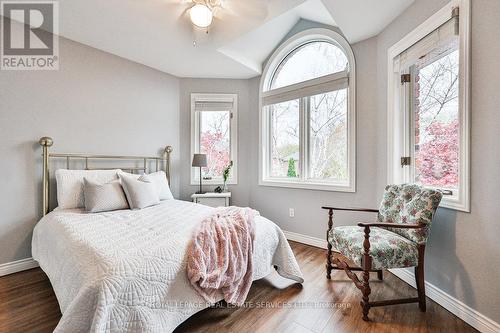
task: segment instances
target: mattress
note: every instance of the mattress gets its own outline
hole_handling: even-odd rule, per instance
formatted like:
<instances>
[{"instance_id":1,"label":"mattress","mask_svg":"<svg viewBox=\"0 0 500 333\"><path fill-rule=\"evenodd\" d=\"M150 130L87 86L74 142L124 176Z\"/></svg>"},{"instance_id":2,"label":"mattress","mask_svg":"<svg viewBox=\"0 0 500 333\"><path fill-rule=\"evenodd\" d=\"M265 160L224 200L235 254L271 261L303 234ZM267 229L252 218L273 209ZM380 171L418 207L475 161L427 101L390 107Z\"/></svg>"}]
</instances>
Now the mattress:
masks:
<instances>
[{"instance_id":1,"label":"mattress","mask_svg":"<svg viewBox=\"0 0 500 333\"><path fill-rule=\"evenodd\" d=\"M54 332L171 332L181 323L195 313L209 306L190 284L186 275L186 250L196 227L204 218L212 213L214 208L179 200L167 200L158 205L140 210L125 210L92 214L86 213L79 209L56 210L46 215L35 227L32 242L33 257L49 277L60 306L62 317ZM302 274L288 243L279 227L264 217L258 216L255 221L256 231L253 257L254 263L253 280L264 278L276 265L278 273L285 277L303 283Z\"/></svg>"}]
</instances>

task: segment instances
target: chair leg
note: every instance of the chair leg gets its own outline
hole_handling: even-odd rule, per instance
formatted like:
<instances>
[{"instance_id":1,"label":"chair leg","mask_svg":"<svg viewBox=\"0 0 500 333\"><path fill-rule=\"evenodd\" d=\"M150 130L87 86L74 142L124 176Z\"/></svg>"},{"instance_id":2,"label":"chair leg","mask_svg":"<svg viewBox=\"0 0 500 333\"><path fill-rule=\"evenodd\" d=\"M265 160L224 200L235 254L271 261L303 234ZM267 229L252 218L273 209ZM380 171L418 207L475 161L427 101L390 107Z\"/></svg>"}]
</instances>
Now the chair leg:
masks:
<instances>
[{"instance_id":1,"label":"chair leg","mask_svg":"<svg viewBox=\"0 0 500 333\"><path fill-rule=\"evenodd\" d=\"M383 271L381 270L379 271L377 271L377 277L381 282L383 279Z\"/></svg>"},{"instance_id":2,"label":"chair leg","mask_svg":"<svg viewBox=\"0 0 500 333\"><path fill-rule=\"evenodd\" d=\"M372 258L370 255L370 240L369 238L370 230L369 226L364 226L364 236L363 249L364 249L362 261L363 275L362 291L363 295L361 303L363 310L363 321L369 321L368 315L370 307L369 300L369 296L371 292L370 285L369 286L370 271L372 268Z\"/></svg>"},{"instance_id":3,"label":"chair leg","mask_svg":"<svg viewBox=\"0 0 500 333\"><path fill-rule=\"evenodd\" d=\"M326 275L327 279L331 279L332 265L331 257L332 253L332 247L328 242L327 258L327 262L326 267L327 273Z\"/></svg>"},{"instance_id":4,"label":"chair leg","mask_svg":"<svg viewBox=\"0 0 500 333\"><path fill-rule=\"evenodd\" d=\"M331 272L332 270L331 265L330 267L327 263L326 267L327 265L326 269L327 267L327 272L326 276L328 280L329 279L330 281L331 277Z\"/></svg>"},{"instance_id":5,"label":"chair leg","mask_svg":"<svg viewBox=\"0 0 500 333\"><path fill-rule=\"evenodd\" d=\"M369 320L368 315L370 307L369 302L369 296L371 292L371 289L369 283L369 271L365 270L363 272L363 280L362 291L363 295L361 303L363 315L363 316L362 320L367 321Z\"/></svg>"},{"instance_id":6,"label":"chair leg","mask_svg":"<svg viewBox=\"0 0 500 333\"><path fill-rule=\"evenodd\" d=\"M329 241L329 234L333 227L333 209L329 209L328 229L326 233L327 249L327 266L326 264L327 273L326 275L327 279L331 279L332 263L331 254L332 256L332 248L333 248Z\"/></svg>"},{"instance_id":7,"label":"chair leg","mask_svg":"<svg viewBox=\"0 0 500 333\"><path fill-rule=\"evenodd\" d=\"M426 312L426 300L425 289L424 268L425 248L424 244L418 246L418 264L415 268L415 275L418 295L419 303L419 307L422 312Z\"/></svg>"},{"instance_id":8,"label":"chair leg","mask_svg":"<svg viewBox=\"0 0 500 333\"><path fill-rule=\"evenodd\" d=\"M424 269L423 265L419 264L419 265L415 267L415 271L416 283L419 301L419 307L422 312L426 312L426 303L425 286L424 273Z\"/></svg>"}]
</instances>

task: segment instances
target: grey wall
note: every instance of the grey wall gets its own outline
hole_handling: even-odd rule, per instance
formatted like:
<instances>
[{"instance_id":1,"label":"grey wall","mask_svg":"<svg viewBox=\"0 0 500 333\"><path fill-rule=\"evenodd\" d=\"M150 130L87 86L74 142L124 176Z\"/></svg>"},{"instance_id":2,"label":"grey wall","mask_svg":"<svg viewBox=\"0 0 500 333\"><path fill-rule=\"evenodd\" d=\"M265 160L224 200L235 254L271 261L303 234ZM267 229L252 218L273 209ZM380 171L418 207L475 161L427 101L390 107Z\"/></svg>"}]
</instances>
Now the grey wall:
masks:
<instances>
[{"instance_id":1,"label":"grey wall","mask_svg":"<svg viewBox=\"0 0 500 333\"><path fill-rule=\"evenodd\" d=\"M495 286L500 275L500 210L498 189L500 185L500 156L496 145L500 142L500 115L499 111L500 99L498 79L500 75L500 40L497 33L500 29L500 0L472 0L472 41L471 144L471 213L464 213L446 209L439 209L431 231L426 257L426 280L497 322L500 322L500 294ZM387 49L447 3L445 0L418 0L378 36L378 78L379 96L377 112L378 142L383 143L378 145L378 181L376 192L380 196L386 177L386 148L385 144L386 126Z\"/></svg>"},{"instance_id":2,"label":"grey wall","mask_svg":"<svg viewBox=\"0 0 500 333\"><path fill-rule=\"evenodd\" d=\"M190 93L233 93L238 95L238 183L235 185L228 185L232 193L232 204L242 206L249 206L250 188L251 179L247 176L250 172L249 158L250 150L252 145L250 123L251 119L250 114L250 98L249 80L215 79L191 79L187 78L180 81L180 116L181 128L180 139L181 145L180 149L182 164L180 172L181 178L181 188L180 195L182 199L190 200L190 195L198 190L198 186L190 186L191 157L190 146L190 135L191 117ZM216 186L210 186L206 185L203 190L211 190Z\"/></svg>"},{"instance_id":3,"label":"grey wall","mask_svg":"<svg viewBox=\"0 0 500 333\"><path fill-rule=\"evenodd\" d=\"M30 257L31 232L40 214L41 187L41 151L37 143L38 138L47 135L54 138L53 151L150 155L157 155L168 143L174 147L173 162L174 176L179 167L179 80L174 77L65 39L60 39L60 71L0 71L0 173L3 179L0 189L0 264ZM173 177L173 192L179 194L179 177Z\"/></svg>"}]
</instances>

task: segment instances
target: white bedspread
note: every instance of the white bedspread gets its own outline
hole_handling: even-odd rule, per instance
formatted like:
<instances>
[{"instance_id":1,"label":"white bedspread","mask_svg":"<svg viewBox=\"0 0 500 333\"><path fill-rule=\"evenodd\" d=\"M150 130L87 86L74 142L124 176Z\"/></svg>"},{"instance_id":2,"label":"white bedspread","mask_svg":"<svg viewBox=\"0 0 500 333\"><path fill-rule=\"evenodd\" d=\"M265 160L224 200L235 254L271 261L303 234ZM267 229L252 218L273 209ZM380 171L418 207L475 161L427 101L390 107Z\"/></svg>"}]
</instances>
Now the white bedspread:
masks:
<instances>
[{"instance_id":1,"label":"white bedspread","mask_svg":"<svg viewBox=\"0 0 500 333\"><path fill-rule=\"evenodd\" d=\"M212 212L212 208L184 201L168 200L156 206L136 211L127 210L87 215L80 210L57 210L44 217L34 229L32 245L33 257L49 277L58 300L63 315L55 332L171 332L182 322L195 313L209 306L192 287L186 277L186 250L195 228L201 220ZM254 253L254 280L262 278L270 273L273 265L278 266L278 274L302 283L302 275L289 245L281 230L272 222L262 217L257 217Z\"/></svg>"}]
</instances>

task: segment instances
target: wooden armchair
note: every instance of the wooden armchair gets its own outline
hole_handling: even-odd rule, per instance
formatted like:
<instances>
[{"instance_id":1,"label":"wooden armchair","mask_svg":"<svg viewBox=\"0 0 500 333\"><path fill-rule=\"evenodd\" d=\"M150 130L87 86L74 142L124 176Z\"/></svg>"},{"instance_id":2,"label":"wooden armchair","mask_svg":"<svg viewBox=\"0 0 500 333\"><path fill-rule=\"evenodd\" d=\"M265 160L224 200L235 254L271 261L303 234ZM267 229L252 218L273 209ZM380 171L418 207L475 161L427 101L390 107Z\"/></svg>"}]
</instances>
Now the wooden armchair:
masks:
<instances>
[{"instance_id":1,"label":"wooden armchair","mask_svg":"<svg viewBox=\"0 0 500 333\"><path fill-rule=\"evenodd\" d=\"M388 185L385 189L384 196L379 209L343 208L324 206L329 215L327 237L328 244L327 257L327 278L331 279L331 269L344 270L349 277L363 293L361 304L363 311L363 320L368 320L368 314L371 307L417 302L421 311L425 312L426 306L424 279L424 260L425 246L433 217L442 197L442 193L438 191L424 188L417 185ZM369 301L369 296L371 292L369 281L369 272L377 272L378 278L382 281L384 269L398 268L415 267L415 273L418 297L376 301ZM333 214L334 210L369 212L378 213L378 221L371 223L360 223L356 226L333 227ZM362 281L358 277L354 271L362 271ZM346 258L356 265L350 266L342 257ZM341 258L333 256L334 252L340 254Z\"/></svg>"}]
</instances>

